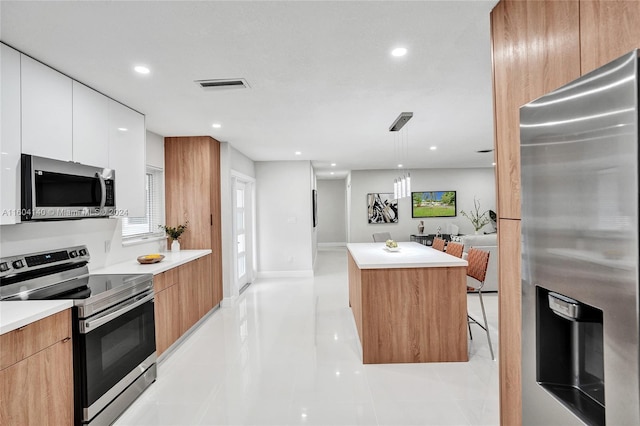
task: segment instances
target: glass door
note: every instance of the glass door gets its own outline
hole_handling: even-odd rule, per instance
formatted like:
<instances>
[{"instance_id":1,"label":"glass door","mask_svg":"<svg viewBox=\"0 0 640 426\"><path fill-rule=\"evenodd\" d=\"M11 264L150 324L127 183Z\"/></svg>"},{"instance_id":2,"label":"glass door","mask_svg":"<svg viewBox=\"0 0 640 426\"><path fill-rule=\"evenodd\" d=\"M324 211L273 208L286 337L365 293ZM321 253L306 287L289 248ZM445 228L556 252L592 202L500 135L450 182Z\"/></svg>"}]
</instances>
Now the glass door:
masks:
<instances>
[{"instance_id":1,"label":"glass door","mask_svg":"<svg viewBox=\"0 0 640 426\"><path fill-rule=\"evenodd\" d=\"M247 221L245 195L246 197L246 183L236 180L235 189L235 224L234 229L236 245L235 257L236 263L236 284L240 290L247 282L247 255L246 226Z\"/></svg>"}]
</instances>

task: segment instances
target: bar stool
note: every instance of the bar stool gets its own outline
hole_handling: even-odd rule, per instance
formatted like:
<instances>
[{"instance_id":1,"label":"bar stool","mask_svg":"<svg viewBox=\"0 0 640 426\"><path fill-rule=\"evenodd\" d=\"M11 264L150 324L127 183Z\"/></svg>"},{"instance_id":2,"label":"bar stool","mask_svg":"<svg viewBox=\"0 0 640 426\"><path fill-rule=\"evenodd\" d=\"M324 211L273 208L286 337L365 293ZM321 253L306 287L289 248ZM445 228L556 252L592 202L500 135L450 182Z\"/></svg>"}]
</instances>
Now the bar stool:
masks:
<instances>
[{"instance_id":1,"label":"bar stool","mask_svg":"<svg viewBox=\"0 0 640 426\"><path fill-rule=\"evenodd\" d=\"M435 237L433 241L432 248L433 248L440 251L444 251L445 247L445 240L440 238Z\"/></svg>"},{"instance_id":2,"label":"bar stool","mask_svg":"<svg viewBox=\"0 0 640 426\"><path fill-rule=\"evenodd\" d=\"M470 324L476 324L485 330L491 354L492 360L496 360L495 359L489 332L487 319L481 290L484 285L490 253L479 249L471 248L468 253L467 262L468 260L467 275L479 282L479 285L472 287L467 287L467 291L477 291L480 301L482 312L484 325L479 322L467 313L470 336L472 340Z\"/></svg>"}]
</instances>

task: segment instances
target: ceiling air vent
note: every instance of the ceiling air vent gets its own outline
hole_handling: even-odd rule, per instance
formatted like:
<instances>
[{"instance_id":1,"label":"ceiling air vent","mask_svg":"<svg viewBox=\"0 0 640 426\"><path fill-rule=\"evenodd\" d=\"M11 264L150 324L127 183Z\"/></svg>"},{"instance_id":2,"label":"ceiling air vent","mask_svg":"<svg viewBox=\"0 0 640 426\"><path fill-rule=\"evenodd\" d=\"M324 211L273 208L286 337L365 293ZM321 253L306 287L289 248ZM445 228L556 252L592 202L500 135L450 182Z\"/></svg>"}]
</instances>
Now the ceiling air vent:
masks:
<instances>
[{"instance_id":1,"label":"ceiling air vent","mask_svg":"<svg viewBox=\"0 0 640 426\"><path fill-rule=\"evenodd\" d=\"M476 152L478 153L488 153L493 151L493 149L483 149L485 150L480 150Z\"/></svg>"},{"instance_id":2,"label":"ceiling air vent","mask_svg":"<svg viewBox=\"0 0 640 426\"><path fill-rule=\"evenodd\" d=\"M210 90L217 89L242 89L250 87L246 80L241 78L234 79L220 79L198 80L194 82L204 89Z\"/></svg>"}]
</instances>

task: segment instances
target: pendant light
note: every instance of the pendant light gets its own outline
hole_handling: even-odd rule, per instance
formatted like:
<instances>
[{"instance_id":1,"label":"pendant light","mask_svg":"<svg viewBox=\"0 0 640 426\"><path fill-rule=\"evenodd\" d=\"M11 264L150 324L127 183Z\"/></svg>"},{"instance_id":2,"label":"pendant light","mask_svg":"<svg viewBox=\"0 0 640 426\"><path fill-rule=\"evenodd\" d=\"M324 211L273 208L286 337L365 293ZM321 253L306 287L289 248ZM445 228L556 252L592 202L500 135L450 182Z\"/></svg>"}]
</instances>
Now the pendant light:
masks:
<instances>
[{"instance_id":1,"label":"pendant light","mask_svg":"<svg viewBox=\"0 0 640 426\"><path fill-rule=\"evenodd\" d=\"M389 128L389 132L397 132L394 144L395 153L396 153L398 167L403 167L403 161L407 153L408 155L408 132L406 127L403 134L399 132L407 122L412 118L413 114L412 112L402 112L394 121ZM408 172L394 179L394 198L397 199L411 196L411 180L410 173Z\"/></svg>"}]
</instances>

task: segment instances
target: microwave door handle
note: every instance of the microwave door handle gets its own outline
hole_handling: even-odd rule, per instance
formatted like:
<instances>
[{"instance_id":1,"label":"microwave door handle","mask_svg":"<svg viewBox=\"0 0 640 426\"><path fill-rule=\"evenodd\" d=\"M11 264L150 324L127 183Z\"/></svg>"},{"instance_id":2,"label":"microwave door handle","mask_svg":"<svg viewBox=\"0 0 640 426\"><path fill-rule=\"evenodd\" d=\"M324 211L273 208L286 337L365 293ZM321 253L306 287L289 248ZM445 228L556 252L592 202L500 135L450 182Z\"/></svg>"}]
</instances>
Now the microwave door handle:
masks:
<instances>
[{"instance_id":1,"label":"microwave door handle","mask_svg":"<svg viewBox=\"0 0 640 426\"><path fill-rule=\"evenodd\" d=\"M105 181L101 173L96 172L96 176L99 180L101 189L101 195L100 208L101 212L104 208L106 203L106 186Z\"/></svg>"}]
</instances>

